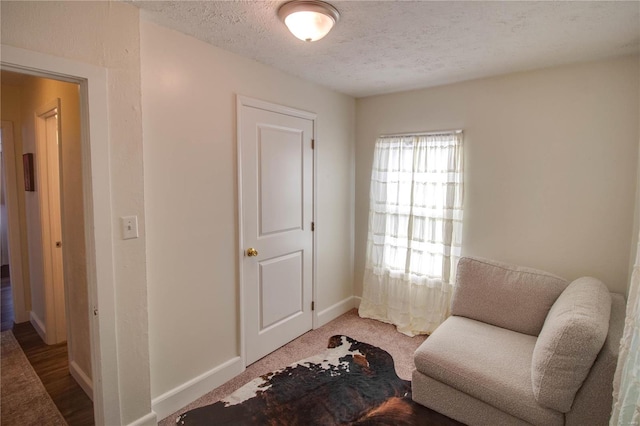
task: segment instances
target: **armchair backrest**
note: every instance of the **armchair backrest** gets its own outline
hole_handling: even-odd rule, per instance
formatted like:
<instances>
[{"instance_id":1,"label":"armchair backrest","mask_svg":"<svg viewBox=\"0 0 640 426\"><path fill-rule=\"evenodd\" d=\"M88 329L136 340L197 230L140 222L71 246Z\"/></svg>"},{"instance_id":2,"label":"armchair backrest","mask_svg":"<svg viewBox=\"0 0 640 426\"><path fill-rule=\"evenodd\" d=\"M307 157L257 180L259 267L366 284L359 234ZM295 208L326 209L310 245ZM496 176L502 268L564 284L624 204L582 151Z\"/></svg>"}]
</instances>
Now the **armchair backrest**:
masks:
<instances>
[{"instance_id":1,"label":"armchair backrest","mask_svg":"<svg viewBox=\"0 0 640 426\"><path fill-rule=\"evenodd\" d=\"M469 318L529 335L538 336L551 307L569 283L562 278L543 271L472 257L464 257L459 260L457 271L457 278L451 305L451 314Z\"/></svg>"}]
</instances>

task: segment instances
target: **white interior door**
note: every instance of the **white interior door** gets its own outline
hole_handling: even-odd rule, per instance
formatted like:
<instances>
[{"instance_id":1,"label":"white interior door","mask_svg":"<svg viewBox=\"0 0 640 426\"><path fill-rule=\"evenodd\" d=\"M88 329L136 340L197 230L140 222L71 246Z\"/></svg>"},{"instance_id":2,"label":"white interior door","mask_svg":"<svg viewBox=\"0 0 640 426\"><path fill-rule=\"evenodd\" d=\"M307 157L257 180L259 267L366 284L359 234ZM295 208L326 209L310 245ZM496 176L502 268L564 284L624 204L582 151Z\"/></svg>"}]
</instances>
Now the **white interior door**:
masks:
<instances>
[{"instance_id":1,"label":"white interior door","mask_svg":"<svg viewBox=\"0 0 640 426\"><path fill-rule=\"evenodd\" d=\"M59 115L59 99L49 105L42 107L36 112L37 118L37 149L38 179L35 184L39 186L39 195L42 233L44 278L46 313L46 335L44 339L48 345L67 341L67 331L64 280L63 269L60 191L59 136L60 132Z\"/></svg>"},{"instance_id":2,"label":"white interior door","mask_svg":"<svg viewBox=\"0 0 640 426\"><path fill-rule=\"evenodd\" d=\"M252 363L312 328L313 214L313 159L312 142L314 127L314 115L240 98L238 135L241 198L242 300L246 365Z\"/></svg>"},{"instance_id":3,"label":"white interior door","mask_svg":"<svg viewBox=\"0 0 640 426\"><path fill-rule=\"evenodd\" d=\"M51 243L51 271L53 282L56 316L56 338L57 342L65 341L67 337L65 297L63 270L61 217L60 194L59 149L59 114L50 114L45 119L48 171L49 222Z\"/></svg>"}]
</instances>

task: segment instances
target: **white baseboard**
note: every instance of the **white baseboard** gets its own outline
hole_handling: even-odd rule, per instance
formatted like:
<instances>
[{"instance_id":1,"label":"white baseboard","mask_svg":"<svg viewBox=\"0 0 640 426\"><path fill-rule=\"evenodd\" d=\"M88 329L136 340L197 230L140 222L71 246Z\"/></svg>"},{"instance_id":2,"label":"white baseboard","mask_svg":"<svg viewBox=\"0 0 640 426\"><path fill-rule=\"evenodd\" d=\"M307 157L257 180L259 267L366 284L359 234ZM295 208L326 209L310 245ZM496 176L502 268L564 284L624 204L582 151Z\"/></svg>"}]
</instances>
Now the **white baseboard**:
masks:
<instances>
[{"instance_id":1,"label":"white baseboard","mask_svg":"<svg viewBox=\"0 0 640 426\"><path fill-rule=\"evenodd\" d=\"M152 409L160 420L175 412L238 375L245 370L241 357L235 357L207 372L157 397L152 399Z\"/></svg>"},{"instance_id":2,"label":"white baseboard","mask_svg":"<svg viewBox=\"0 0 640 426\"><path fill-rule=\"evenodd\" d=\"M158 422L156 413L152 411L153 412L151 412L129 424L128 426L157 426Z\"/></svg>"},{"instance_id":3,"label":"white baseboard","mask_svg":"<svg viewBox=\"0 0 640 426\"><path fill-rule=\"evenodd\" d=\"M46 328L43 322L38 316L35 312L31 311L29 313L30 317L30 321L33 326L42 339L46 344L47 341Z\"/></svg>"},{"instance_id":4,"label":"white baseboard","mask_svg":"<svg viewBox=\"0 0 640 426\"><path fill-rule=\"evenodd\" d=\"M92 381L82 368L73 360L69 364L69 368L71 376L72 376L93 402L93 390Z\"/></svg>"},{"instance_id":5,"label":"white baseboard","mask_svg":"<svg viewBox=\"0 0 640 426\"><path fill-rule=\"evenodd\" d=\"M236 357L199 376L157 397L152 399L152 408L155 418L161 420L199 398L208 392L218 387L244 371L244 366L240 357ZM361 298L356 296L351 296L317 313L315 328L320 327L354 308L359 306ZM144 417L128 426L141 426L147 424L140 422Z\"/></svg>"},{"instance_id":6,"label":"white baseboard","mask_svg":"<svg viewBox=\"0 0 640 426\"><path fill-rule=\"evenodd\" d=\"M353 296L354 300L354 306L356 309L360 309L359 308L362 298L358 296Z\"/></svg>"},{"instance_id":7,"label":"white baseboard","mask_svg":"<svg viewBox=\"0 0 640 426\"><path fill-rule=\"evenodd\" d=\"M351 296L317 313L315 324L314 328L318 328L324 325L354 308L355 296Z\"/></svg>"}]
</instances>

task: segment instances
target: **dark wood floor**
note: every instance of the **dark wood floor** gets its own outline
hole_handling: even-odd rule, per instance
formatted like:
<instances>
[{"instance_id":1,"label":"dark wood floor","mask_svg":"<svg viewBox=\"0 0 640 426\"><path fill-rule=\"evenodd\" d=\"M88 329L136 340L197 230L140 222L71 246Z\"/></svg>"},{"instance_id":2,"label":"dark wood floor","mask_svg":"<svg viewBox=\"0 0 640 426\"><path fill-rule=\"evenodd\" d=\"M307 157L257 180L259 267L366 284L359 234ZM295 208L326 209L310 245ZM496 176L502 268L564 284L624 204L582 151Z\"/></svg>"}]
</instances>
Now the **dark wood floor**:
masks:
<instances>
[{"instance_id":1,"label":"dark wood floor","mask_svg":"<svg viewBox=\"0 0 640 426\"><path fill-rule=\"evenodd\" d=\"M10 283L8 276L1 279L0 293L1 291L1 304L0 308L1 326L1 331L11 330L13 326L14 316L12 300L12 295Z\"/></svg>"},{"instance_id":2,"label":"dark wood floor","mask_svg":"<svg viewBox=\"0 0 640 426\"><path fill-rule=\"evenodd\" d=\"M29 361L68 424L74 426L94 425L93 410L92 402L69 373L68 365L67 344L63 343L55 345L46 345L29 322L18 324L13 324L13 313L11 289L8 279L3 278L1 288L2 297L0 314L3 331L12 329L13 333Z\"/></svg>"}]
</instances>

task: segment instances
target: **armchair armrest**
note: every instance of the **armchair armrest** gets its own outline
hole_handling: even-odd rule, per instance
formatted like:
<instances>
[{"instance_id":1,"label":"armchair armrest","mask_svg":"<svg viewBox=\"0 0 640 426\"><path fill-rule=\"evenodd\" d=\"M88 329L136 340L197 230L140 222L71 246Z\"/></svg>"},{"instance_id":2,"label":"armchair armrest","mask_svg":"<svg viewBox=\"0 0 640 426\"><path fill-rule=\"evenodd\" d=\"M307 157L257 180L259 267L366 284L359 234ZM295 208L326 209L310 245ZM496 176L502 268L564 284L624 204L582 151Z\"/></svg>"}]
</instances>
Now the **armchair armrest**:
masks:
<instances>
[{"instance_id":1,"label":"armchair armrest","mask_svg":"<svg viewBox=\"0 0 640 426\"><path fill-rule=\"evenodd\" d=\"M611 292L611 311L607 338L584 383L576 395L570 412L566 414L566 426L578 426L587 424L596 425L608 425L612 406L613 381L618 359L621 338L623 334L626 308L626 302L623 295Z\"/></svg>"}]
</instances>

